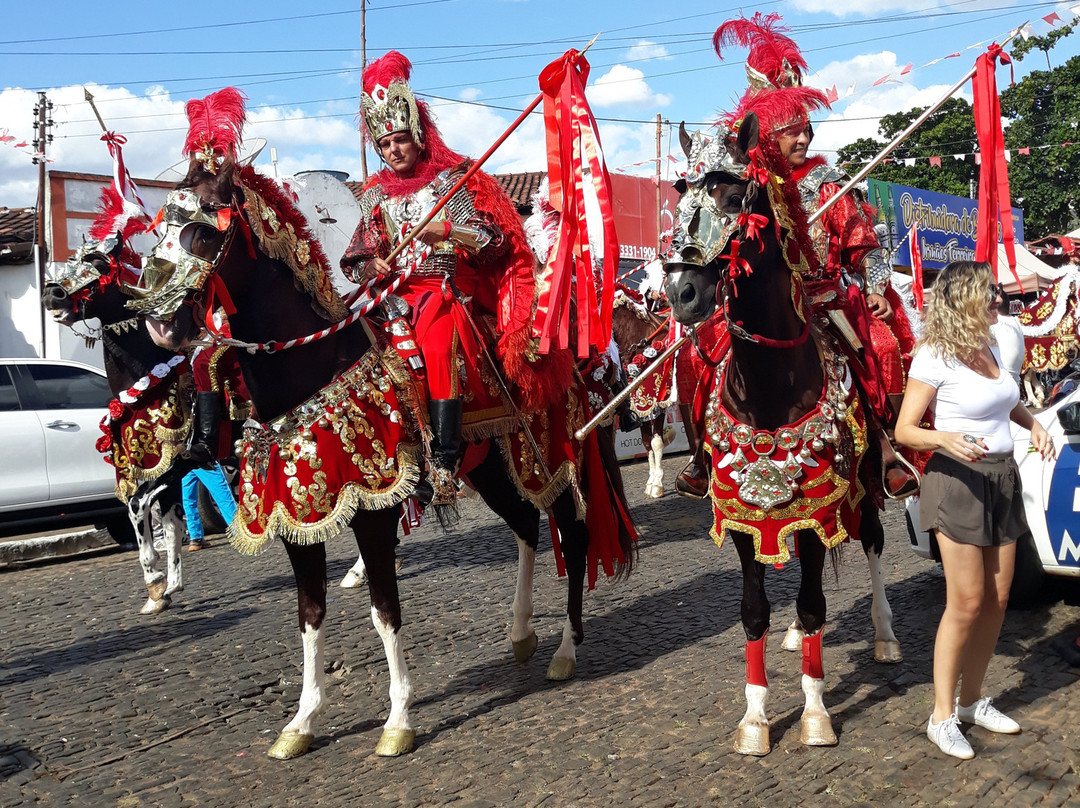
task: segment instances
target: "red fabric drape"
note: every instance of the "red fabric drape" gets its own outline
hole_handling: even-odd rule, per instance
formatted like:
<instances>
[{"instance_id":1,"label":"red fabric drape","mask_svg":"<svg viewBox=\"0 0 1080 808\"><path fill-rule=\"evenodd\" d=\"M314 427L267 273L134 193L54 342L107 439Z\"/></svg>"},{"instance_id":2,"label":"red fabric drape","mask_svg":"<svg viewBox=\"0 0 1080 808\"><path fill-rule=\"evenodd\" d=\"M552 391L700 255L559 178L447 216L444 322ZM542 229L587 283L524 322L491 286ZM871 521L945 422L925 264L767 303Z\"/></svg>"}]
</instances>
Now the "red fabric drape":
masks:
<instances>
[{"instance_id":1,"label":"red fabric drape","mask_svg":"<svg viewBox=\"0 0 1080 808\"><path fill-rule=\"evenodd\" d=\"M995 69L998 58L1004 64L1011 64L1011 58L994 42L977 60L975 74L972 80L974 115L979 146L982 157L979 187L979 202L977 226L976 260L989 262L997 278L997 250L998 236L997 221L1001 221L1002 237L1010 270L1022 291L1023 287L1016 270L1015 241L1011 215L1011 200L1005 156L999 99L996 87Z\"/></svg>"},{"instance_id":2,"label":"red fabric drape","mask_svg":"<svg viewBox=\"0 0 1080 808\"><path fill-rule=\"evenodd\" d=\"M913 280L912 289L916 307L920 312L923 308L924 302L924 288L923 267L921 255L921 247L917 227L917 221L913 221L910 233L910 247L912 278Z\"/></svg>"},{"instance_id":3,"label":"red fabric drape","mask_svg":"<svg viewBox=\"0 0 1080 808\"><path fill-rule=\"evenodd\" d=\"M610 342L613 301L619 248L615 233L610 179L604 162L596 125L584 93L589 71L588 61L574 49L543 69L538 80L543 95L551 205L561 214L556 247L551 251L538 283L539 295L533 333L539 338L539 350L543 355L555 349L574 347L579 358L587 358L590 346L603 354ZM594 285L592 256L583 193L583 175L587 168L595 190L603 224L602 242L604 249L603 270L599 297ZM576 303L576 345L570 346L570 312L572 295Z\"/></svg>"}]
</instances>

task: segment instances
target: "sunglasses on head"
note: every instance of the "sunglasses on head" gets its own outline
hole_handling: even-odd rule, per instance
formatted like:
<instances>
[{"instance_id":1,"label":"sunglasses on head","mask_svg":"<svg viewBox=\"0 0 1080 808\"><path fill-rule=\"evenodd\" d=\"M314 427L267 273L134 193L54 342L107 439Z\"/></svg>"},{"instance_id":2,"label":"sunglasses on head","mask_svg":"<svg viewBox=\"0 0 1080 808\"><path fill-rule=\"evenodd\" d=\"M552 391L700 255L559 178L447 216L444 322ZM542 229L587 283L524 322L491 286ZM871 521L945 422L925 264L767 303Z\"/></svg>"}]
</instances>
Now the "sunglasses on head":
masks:
<instances>
[{"instance_id":1,"label":"sunglasses on head","mask_svg":"<svg viewBox=\"0 0 1080 808\"><path fill-rule=\"evenodd\" d=\"M1000 285L991 283L989 287L988 292L988 302L993 302L998 298L1003 296L1003 290Z\"/></svg>"}]
</instances>

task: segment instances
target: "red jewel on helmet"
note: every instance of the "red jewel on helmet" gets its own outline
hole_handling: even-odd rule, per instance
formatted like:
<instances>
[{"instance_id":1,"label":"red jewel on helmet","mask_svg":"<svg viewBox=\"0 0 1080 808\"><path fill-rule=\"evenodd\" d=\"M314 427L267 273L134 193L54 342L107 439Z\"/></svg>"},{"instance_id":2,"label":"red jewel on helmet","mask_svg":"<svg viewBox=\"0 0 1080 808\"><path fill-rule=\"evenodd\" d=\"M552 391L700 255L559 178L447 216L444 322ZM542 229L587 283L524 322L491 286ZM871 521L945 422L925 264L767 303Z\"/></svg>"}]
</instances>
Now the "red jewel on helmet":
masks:
<instances>
[{"instance_id":1,"label":"red jewel on helmet","mask_svg":"<svg viewBox=\"0 0 1080 808\"><path fill-rule=\"evenodd\" d=\"M377 96L379 100L383 99L385 95L384 91L380 89L380 90L377 91Z\"/></svg>"},{"instance_id":2,"label":"red jewel on helmet","mask_svg":"<svg viewBox=\"0 0 1080 808\"><path fill-rule=\"evenodd\" d=\"M385 129L389 132L392 128L392 123L388 121L388 122L385 123Z\"/></svg>"}]
</instances>

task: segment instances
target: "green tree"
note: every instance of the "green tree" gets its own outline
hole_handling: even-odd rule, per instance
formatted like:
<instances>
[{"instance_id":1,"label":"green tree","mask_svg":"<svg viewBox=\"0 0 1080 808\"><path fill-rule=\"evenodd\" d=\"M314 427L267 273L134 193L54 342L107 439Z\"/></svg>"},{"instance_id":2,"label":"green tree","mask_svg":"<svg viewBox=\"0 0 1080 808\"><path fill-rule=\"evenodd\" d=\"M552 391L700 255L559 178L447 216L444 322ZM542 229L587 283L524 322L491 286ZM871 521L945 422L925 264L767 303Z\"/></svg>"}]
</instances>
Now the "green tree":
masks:
<instances>
[{"instance_id":1,"label":"green tree","mask_svg":"<svg viewBox=\"0 0 1080 808\"><path fill-rule=\"evenodd\" d=\"M1065 233L1080 224L1080 99L1075 88L1080 86L1080 55L1060 66L1044 71L1034 71L1013 86L1004 85L999 71L999 89L1006 148L1010 149L1009 179L1013 204L1024 211L1026 238L1031 239L1052 233ZM891 154L894 159L875 168L869 176L875 179L958 196L969 196L971 182L978 183L979 169L972 156L957 162L950 155L978 152L972 108L965 100L953 98L946 102ZM922 113L923 107L882 117L879 126L880 140L863 138L838 150L838 160L851 174L859 170L890 141ZM1047 53L1062 38L1071 34L1074 26L1064 26L1044 36L1017 41L1013 52L1018 62L1034 49ZM941 157L941 166L931 166L925 157ZM903 159L923 158L911 166L904 166ZM1020 148L1030 148L1030 154L1019 154Z\"/></svg>"},{"instance_id":2,"label":"green tree","mask_svg":"<svg viewBox=\"0 0 1080 808\"><path fill-rule=\"evenodd\" d=\"M974 153L977 144L972 107L963 99L954 98L948 100L891 153L892 160L876 167L869 176L882 181L958 196L969 196L971 182L979 179L973 157L955 161L950 155ZM925 108L917 108L910 111L883 116L879 124L881 140L862 138L838 151L838 161L851 173L857 172L921 114ZM941 166L933 166L928 163L927 157L942 157ZM922 157L910 166L904 165L902 160Z\"/></svg>"}]
</instances>

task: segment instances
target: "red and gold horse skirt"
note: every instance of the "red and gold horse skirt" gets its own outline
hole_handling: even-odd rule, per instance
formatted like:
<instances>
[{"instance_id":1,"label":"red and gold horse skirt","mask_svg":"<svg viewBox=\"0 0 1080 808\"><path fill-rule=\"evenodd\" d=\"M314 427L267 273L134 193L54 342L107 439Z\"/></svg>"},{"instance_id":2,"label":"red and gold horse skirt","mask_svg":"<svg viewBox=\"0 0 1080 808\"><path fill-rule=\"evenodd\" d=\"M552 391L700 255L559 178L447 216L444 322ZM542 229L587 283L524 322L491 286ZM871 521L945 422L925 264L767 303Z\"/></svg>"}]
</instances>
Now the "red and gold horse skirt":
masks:
<instances>
[{"instance_id":1,"label":"red and gold horse skirt","mask_svg":"<svg viewBox=\"0 0 1080 808\"><path fill-rule=\"evenodd\" d=\"M359 509L373 510L396 506L412 493L420 476L421 445L417 435L415 403L407 371L396 353L372 348L348 370L301 405L267 424L246 423L241 449L241 486L237 513L229 528L230 541L241 553L256 554L273 535L298 545L321 543L347 526Z\"/></svg>"},{"instance_id":2,"label":"red and gold horse skirt","mask_svg":"<svg viewBox=\"0 0 1080 808\"><path fill-rule=\"evenodd\" d=\"M798 530L813 530L828 549L836 546L857 529L864 490L859 480L859 466L867 448L865 419L845 356L825 351L826 389L814 409L789 426L767 432L736 421L720 402L727 362L717 374L705 420L712 461L711 495L714 511L713 540L720 546L728 529L750 534L754 538L756 559L763 563L780 564L791 560L787 539Z\"/></svg>"},{"instance_id":3,"label":"red and gold horse skirt","mask_svg":"<svg viewBox=\"0 0 1080 808\"><path fill-rule=\"evenodd\" d=\"M193 396L193 384L189 363L185 360L155 385L142 392L135 404L124 405L114 399L109 406L109 415L102 424L104 435L98 442L98 448L115 467L117 480L115 494L125 504L142 483L156 479L170 467L177 453L184 447L191 428L191 403Z\"/></svg>"}]
</instances>

